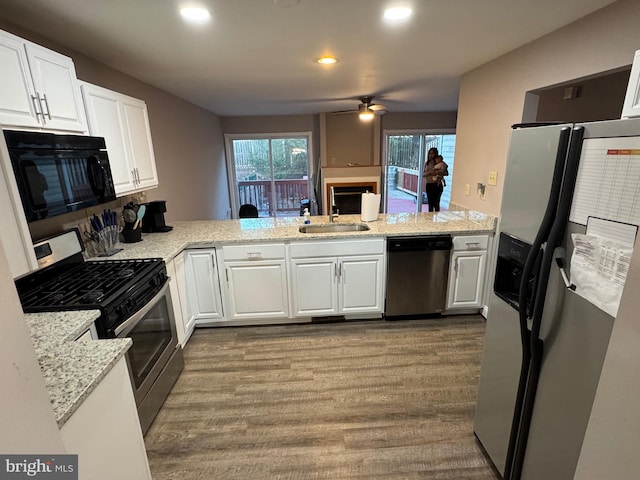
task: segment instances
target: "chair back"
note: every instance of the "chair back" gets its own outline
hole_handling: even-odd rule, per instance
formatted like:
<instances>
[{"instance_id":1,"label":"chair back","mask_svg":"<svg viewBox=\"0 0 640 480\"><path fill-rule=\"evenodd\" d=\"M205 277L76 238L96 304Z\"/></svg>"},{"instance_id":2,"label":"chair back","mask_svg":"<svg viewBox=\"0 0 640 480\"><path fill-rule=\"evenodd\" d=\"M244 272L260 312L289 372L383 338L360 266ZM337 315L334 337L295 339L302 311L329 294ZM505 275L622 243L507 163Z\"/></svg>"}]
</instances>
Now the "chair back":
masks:
<instances>
[{"instance_id":1,"label":"chair back","mask_svg":"<svg viewBox=\"0 0 640 480\"><path fill-rule=\"evenodd\" d=\"M258 210L256 206L252 204L244 204L240 206L239 213L239 218L258 218L259 214Z\"/></svg>"}]
</instances>

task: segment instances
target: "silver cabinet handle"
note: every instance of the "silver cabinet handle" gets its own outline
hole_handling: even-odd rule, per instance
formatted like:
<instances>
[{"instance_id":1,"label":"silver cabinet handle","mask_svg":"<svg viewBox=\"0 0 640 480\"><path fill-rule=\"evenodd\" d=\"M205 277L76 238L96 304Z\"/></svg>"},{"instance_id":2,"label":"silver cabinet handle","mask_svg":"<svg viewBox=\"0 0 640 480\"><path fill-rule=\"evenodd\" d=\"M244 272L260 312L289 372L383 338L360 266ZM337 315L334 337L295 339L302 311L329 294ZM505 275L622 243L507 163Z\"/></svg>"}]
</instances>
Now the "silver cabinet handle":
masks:
<instances>
[{"instance_id":1,"label":"silver cabinet handle","mask_svg":"<svg viewBox=\"0 0 640 480\"><path fill-rule=\"evenodd\" d=\"M50 120L51 120L50 109L46 95L47 94L43 94L42 99L43 100L47 110L46 115L49 119ZM43 118L45 114L43 111Z\"/></svg>"},{"instance_id":2,"label":"silver cabinet handle","mask_svg":"<svg viewBox=\"0 0 640 480\"><path fill-rule=\"evenodd\" d=\"M247 259L250 260L258 260L262 259L262 252L247 252Z\"/></svg>"},{"instance_id":3,"label":"silver cabinet handle","mask_svg":"<svg viewBox=\"0 0 640 480\"><path fill-rule=\"evenodd\" d=\"M36 118L40 115L43 117L43 124L44 122L44 115L42 112L42 105L39 97L37 96L31 95L32 100L34 107Z\"/></svg>"},{"instance_id":4,"label":"silver cabinet handle","mask_svg":"<svg viewBox=\"0 0 640 480\"><path fill-rule=\"evenodd\" d=\"M135 169L137 180L138 186L141 183L139 171L140 170L136 167Z\"/></svg>"}]
</instances>

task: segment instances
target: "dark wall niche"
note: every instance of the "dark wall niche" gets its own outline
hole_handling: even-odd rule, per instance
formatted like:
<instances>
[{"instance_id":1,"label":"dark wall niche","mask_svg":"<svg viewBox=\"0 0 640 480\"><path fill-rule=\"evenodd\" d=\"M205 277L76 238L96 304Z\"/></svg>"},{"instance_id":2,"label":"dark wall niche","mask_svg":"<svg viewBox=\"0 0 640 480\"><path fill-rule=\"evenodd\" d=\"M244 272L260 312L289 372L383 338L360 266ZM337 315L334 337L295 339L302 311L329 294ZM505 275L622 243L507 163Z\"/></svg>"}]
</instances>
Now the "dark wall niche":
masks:
<instances>
[{"instance_id":1,"label":"dark wall niche","mask_svg":"<svg viewBox=\"0 0 640 480\"><path fill-rule=\"evenodd\" d=\"M606 72L598 76L574 80L561 85L532 92L538 95L538 104L536 121L584 122L620 119L630 72L630 67L620 71Z\"/></svg>"}]
</instances>

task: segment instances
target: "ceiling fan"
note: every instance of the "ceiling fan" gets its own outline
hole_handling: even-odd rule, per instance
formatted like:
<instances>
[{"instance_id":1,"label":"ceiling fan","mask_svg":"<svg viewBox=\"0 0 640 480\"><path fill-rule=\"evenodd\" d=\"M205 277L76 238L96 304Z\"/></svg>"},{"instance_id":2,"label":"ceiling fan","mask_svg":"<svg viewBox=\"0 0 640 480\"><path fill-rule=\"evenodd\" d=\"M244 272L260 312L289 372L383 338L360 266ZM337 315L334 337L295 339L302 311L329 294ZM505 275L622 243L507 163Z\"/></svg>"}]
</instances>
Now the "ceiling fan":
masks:
<instances>
[{"instance_id":1,"label":"ceiling fan","mask_svg":"<svg viewBox=\"0 0 640 480\"><path fill-rule=\"evenodd\" d=\"M377 115L382 115L387 112L386 107L380 104L376 104L372 103L374 96L363 96L359 98L361 102L356 110L348 110L342 111L332 112L332 114L346 114L357 113L360 119L360 120L367 121L371 120Z\"/></svg>"}]
</instances>

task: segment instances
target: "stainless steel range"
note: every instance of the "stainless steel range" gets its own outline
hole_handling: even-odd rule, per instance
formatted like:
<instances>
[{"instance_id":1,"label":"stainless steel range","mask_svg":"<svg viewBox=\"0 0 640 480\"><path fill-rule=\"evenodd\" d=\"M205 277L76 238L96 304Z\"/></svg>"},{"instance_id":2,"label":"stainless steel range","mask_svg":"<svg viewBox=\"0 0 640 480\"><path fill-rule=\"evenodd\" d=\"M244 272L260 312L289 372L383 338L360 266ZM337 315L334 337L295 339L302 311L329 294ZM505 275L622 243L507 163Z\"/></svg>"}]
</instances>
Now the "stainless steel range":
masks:
<instances>
[{"instance_id":1,"label":"stainless steel range","mask_svg":"<svg viewBox=\"0 0 640 480\"><path fill-rule=\"evenodd\" d=\"M178 343L165 262L161 259L115 260L85 261L82 254L83 249L78 230L73 230L40 242L35 245L36 256L41 267L38 271L16 280L16 285L25 313L72 310L100 310L101 314L95 323L99 338L132 338L133 344L127 354L128 365L143 433L147 431L183 368L182 351Z\"/></svg>"}]
</instances>

